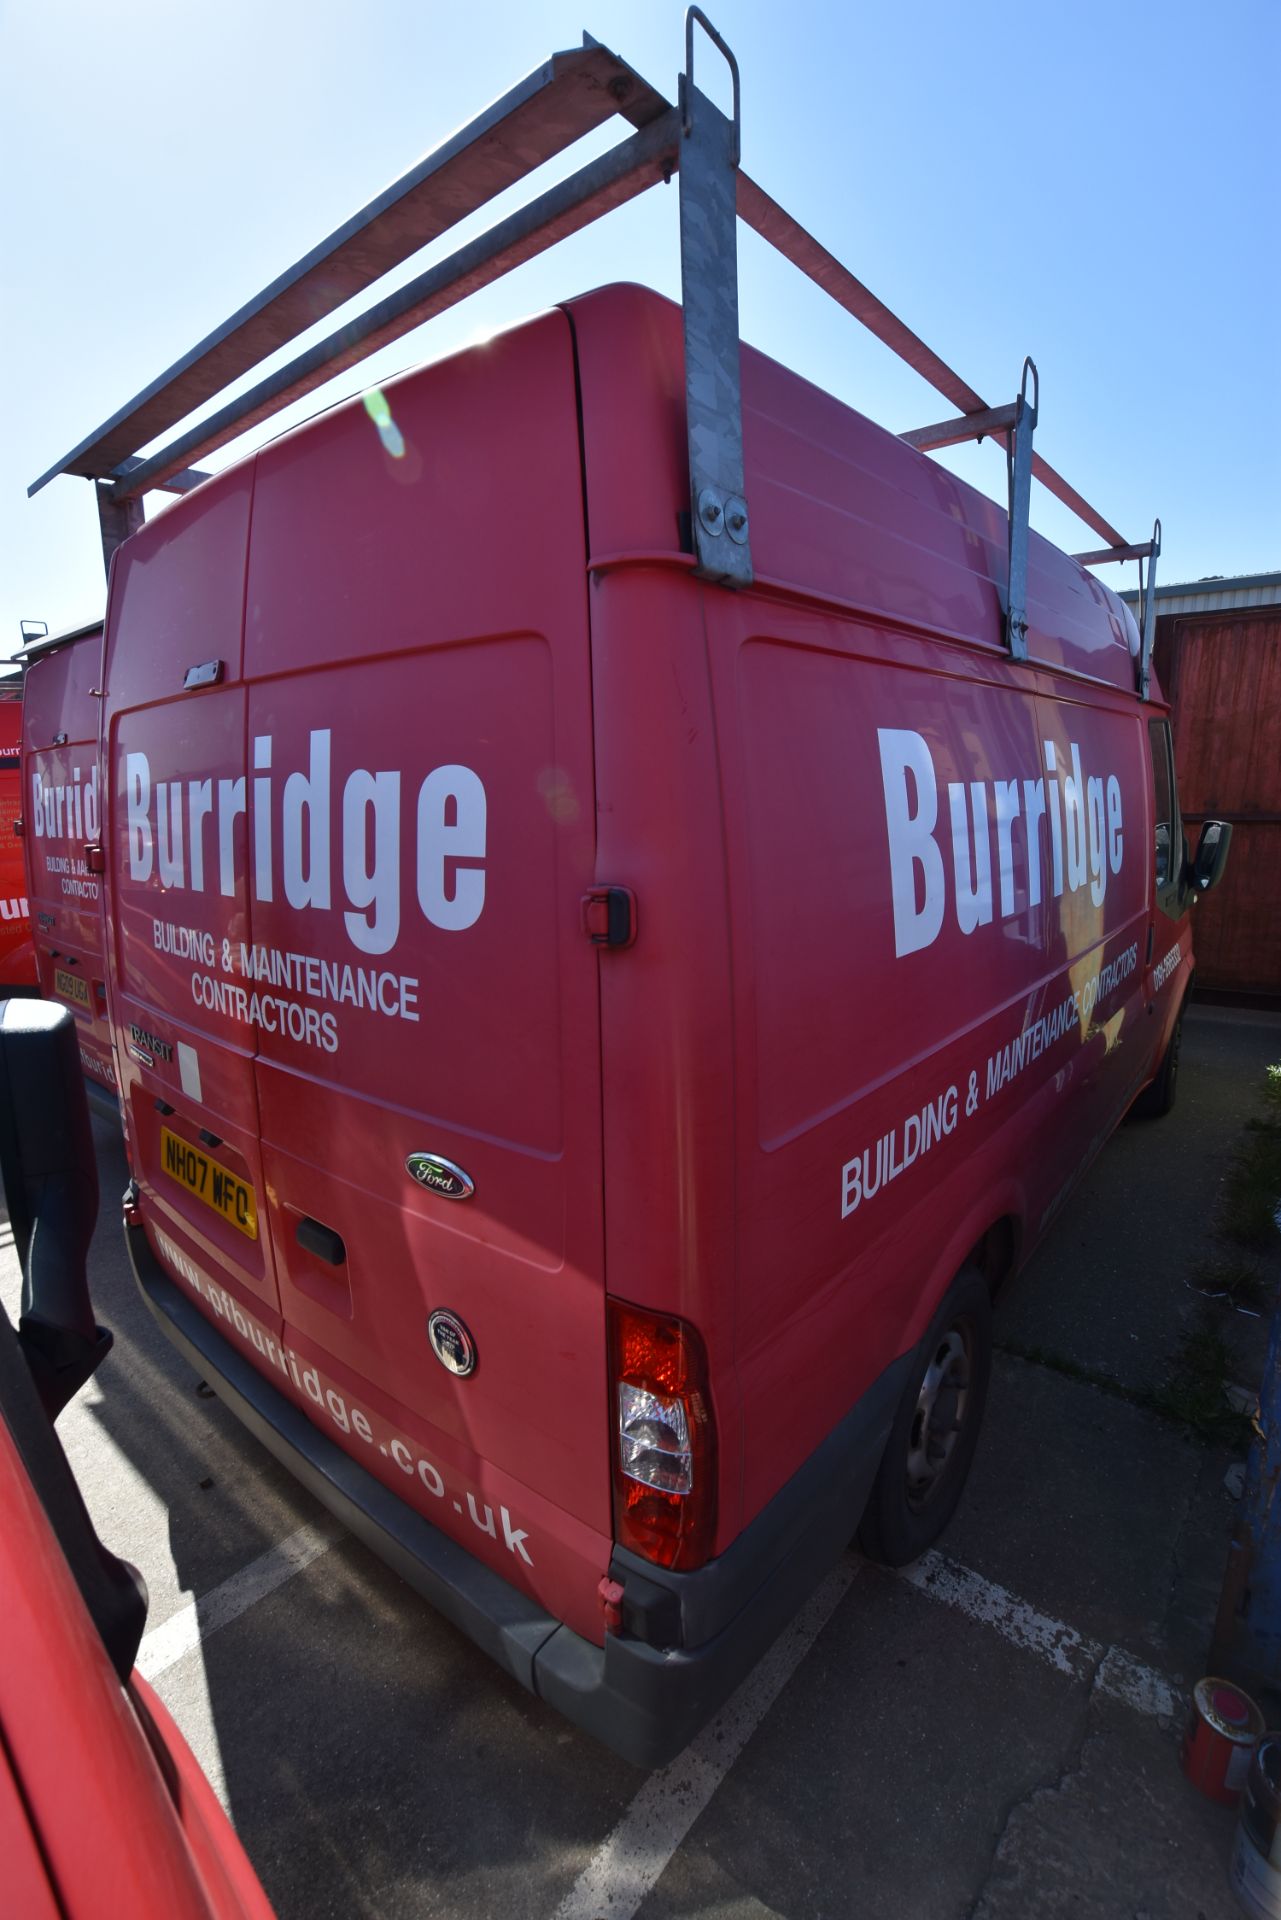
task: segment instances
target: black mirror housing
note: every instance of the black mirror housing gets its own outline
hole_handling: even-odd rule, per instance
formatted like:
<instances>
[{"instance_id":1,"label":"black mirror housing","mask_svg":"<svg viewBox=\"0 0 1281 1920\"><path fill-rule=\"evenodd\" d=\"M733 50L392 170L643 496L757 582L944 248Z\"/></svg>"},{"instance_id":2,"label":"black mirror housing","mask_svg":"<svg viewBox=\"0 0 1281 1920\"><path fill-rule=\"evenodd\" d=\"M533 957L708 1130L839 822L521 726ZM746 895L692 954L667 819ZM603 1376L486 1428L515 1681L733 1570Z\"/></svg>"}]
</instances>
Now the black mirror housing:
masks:
<instances>
[{"instance_id":1,"label":"black mirror housing","mask_svg":"<svg viewBox=\"0 0 1281 1920\"><path fill-rule=\"evenodd\" d=\"M1208 819L1203 824L1191 870L1192 890L1198 895L1206 892L1218 884L1225 870L1233 829L1230 822Z\"/></svg>"}]
</instances>

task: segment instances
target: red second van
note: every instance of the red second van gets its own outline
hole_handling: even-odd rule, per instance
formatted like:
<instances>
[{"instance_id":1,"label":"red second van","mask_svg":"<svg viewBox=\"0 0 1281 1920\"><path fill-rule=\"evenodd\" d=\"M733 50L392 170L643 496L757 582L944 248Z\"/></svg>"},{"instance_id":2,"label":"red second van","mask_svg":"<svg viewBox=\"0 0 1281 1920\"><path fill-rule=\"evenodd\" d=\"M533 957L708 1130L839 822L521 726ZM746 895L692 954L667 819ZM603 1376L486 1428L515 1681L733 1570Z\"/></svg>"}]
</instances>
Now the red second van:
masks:
<instances>
[{"instance_id":1,"label":"red second van","mask_svg":"<svg viewBox=\"0 0 1281 1920\"><path fill-rule=\"evenodd\" d=\"M99 623L38 643L26 650L22 712L22 842L40 993L69 1007L75 1017L82 1066L89 1081L115 1095L116 1079L107 1011L98 744L103 627Z\"/></svg>"},{"instance_id":2,"label":"red second van","mask_svg":"<svg viewBox=\"0 0 1281 1920\"><path fill-rule=\"evenodd\" d=\"M312 1490L526 1686L641 1764L669 1757L755 1660L857 1528L869 1552L902 1563L935 1539L955 1507L974 1450L989 1372L992 1291L1030 1254L1077 1177L1137 1097L1169 1105L1192 963L1188 903L1222 871L1225 828L1186 858L1164 709L1132 616L1087 570L1026 530L1030 401L950 425L1008 439L1012 514L828 396L716 328L733 263L702 274L717 205L732 227L737 136L691 86L672 110L596 44L554 60L268 291L255 350L281 338L278 303L355 235L372 259L439 168L456 218L469 153L494 192L495 126L517 124L531 166L530 100L570 79L600 118L619 104L640 128L616 166L699 177L701 136L719 141L718 187L690 227L684 310L639 287L606 287L324 415L216 476L113 549L101 742L110 1001L133 1177L125 1214L138 1283L173 1341ZM123 414L64 467L111 474L125 495L195 455L199 427L138 468L121 461ZM308 383L318 348L208 423L207 445ZM246 348L247 309L173 372L167 415L190 411L187 369ZM154 387L139 401L133 447L157 433ZM763 195L741 176L737 206L759 216Z\"/></svg>"},{"instance_id":3,"label":"red second van","mask_svg":"<svg viewBox=\"0 0 1281 1920\"><path fill-rule=\"evenodd\" d=\"M0 688L0 994L29 993L37 989L37 973L18 821L21 810L21 686L16 683Z\"/></svg>"}]
</instances>

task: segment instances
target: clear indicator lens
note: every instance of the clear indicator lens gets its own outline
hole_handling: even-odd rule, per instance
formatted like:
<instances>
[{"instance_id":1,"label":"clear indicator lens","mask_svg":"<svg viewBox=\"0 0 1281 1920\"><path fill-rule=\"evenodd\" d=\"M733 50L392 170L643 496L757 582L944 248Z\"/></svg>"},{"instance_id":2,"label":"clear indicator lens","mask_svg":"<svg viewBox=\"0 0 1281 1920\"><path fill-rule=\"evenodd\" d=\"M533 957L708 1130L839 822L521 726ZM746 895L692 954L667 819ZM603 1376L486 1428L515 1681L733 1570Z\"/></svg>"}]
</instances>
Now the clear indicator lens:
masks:
<instances>
[{"instance_id":1,"label":"clear indicator lens","mask_svg":"<svg viewBox=\"0 0 1281 1920\"><path fill-rule=\"evenodd\" d=\"M623 1381L618 1387L619 1407L620 1460L623 1472L633 1480L670 1494L687 1495L693 1488L691 1444L685 1408L680 1400L661 1397Z\"/></svg>"}]
</instances>

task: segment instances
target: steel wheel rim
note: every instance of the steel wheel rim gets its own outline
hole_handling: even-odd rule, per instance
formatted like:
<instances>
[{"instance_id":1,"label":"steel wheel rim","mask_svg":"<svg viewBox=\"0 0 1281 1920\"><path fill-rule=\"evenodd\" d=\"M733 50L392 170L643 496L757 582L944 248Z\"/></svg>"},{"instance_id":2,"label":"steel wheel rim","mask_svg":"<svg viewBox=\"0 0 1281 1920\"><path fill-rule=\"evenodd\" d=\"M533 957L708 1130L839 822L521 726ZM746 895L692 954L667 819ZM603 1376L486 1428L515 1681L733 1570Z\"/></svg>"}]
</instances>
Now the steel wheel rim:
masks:
<instances>
[{"instance_id":1,"label":"steel wheel rim","mask_svg":"<svg viewBox=\"0 0 1281 1920\"><path fill-rule=\"evenodd\" d=\"M909 1435L906 1468L907 1506L918 1512L933 1498L946 1478L967 1416L973 1377L972 1333L967 1323L956 1323L943 1333L935 1345L921 1381Z\"/></svg>"}]
</instances>

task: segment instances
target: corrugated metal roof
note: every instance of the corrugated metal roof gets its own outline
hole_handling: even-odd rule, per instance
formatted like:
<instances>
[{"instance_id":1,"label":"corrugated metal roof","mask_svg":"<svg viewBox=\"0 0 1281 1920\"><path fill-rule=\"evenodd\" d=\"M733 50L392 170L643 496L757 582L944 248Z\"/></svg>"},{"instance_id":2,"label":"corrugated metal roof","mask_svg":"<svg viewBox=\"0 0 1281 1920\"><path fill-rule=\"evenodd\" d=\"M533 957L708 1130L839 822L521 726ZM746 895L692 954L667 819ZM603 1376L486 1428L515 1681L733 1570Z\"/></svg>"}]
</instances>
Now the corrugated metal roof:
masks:
<instances>
[{"instance_id":1,"label":"corrugated metal roof","mask_svg":"<svg viewBox=\"0 0 1281 1920\"><path fill-rule=\"evenodd\" d=\"M1281 604L1281 572L1249 575L1205 578L1197 581L1157 586L1155 596L1157 616L1226 611ZM1135 588L1121 593L1120 597L1137 613L1141 597Z\"/></svg>"}]
</instances>

